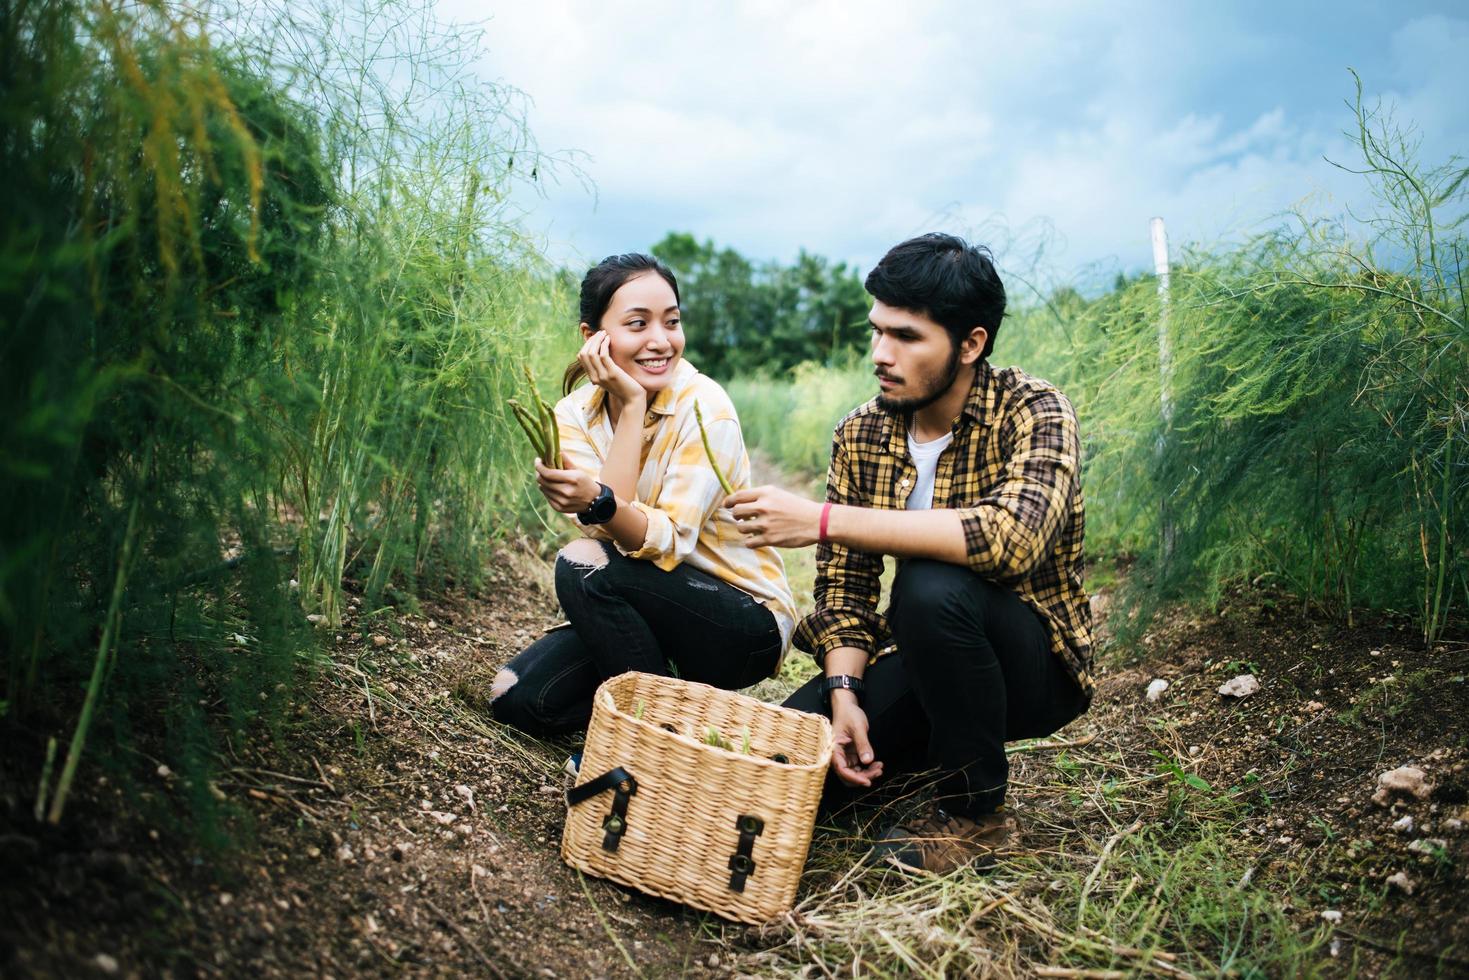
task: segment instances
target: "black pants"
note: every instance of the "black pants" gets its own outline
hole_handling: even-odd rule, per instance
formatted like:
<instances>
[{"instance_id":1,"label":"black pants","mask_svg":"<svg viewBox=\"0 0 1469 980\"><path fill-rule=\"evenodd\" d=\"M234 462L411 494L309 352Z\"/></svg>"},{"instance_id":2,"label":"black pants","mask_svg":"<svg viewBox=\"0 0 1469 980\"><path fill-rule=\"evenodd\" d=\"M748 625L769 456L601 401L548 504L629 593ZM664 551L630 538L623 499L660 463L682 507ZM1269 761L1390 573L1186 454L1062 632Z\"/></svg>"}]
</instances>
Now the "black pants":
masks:
<instances>
[{"instance_id":1,"label":"black pants","mask_svg":"<svg viewBox=\"0 0 1469 980\"><path fill-rule=\"evenodd\" d=\"M511 660L506 668L517 680L490 702L494 718L539 737L583 730L590 720L594 691L603 680L631 670L681 677L727 689L746 687L772 674L783 647L775 616L752 596L686 564L665 572L648 561L628 558L608 544L600 543L607 563L598 568L559 556L555 567L556 592L571 626L550 632Z\"/></svg>"},{"instance_id":2,"label":"black pants","mask_svg":"<svg viewBox=\"0 0 1469 980\"><path fill-rule=\"evenodd\" d=\"M875 758L883 762L884 774L877 784L907 783L917 774L930 773L936 780L937 795L952 812L974 815L995 810L1003 801L1009 774L1004 741L1051 734L1086 710L1089 701L1050 649L1046 628L1039 616L1014 593L954 564L915 559L903 562L892 587L889 621L898 650L866 668L865 710ZM852 801L868 790L844 784L832 773L822 800L827 811ZM819 676L791 695L786 706L822 714Z\"/></svg>"}]
</instances>

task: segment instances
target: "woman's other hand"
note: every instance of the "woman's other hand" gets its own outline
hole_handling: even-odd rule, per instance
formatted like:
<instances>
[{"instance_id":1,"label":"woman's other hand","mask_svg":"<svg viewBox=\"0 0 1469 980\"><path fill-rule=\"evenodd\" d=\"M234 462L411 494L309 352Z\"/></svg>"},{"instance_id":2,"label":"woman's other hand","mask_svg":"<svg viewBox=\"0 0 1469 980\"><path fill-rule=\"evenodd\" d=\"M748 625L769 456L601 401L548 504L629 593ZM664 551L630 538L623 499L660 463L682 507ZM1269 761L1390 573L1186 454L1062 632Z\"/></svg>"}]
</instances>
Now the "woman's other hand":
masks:
<instances>
[{"instance_id":1,"label":"woman's other hand","mask_svg":"<svg viewBox=\"0 0 1469 980\"><path fill-rule=\"evenodd\" d=\"M561 513L578 514L588 509L600 491L599 483L584 471L573 468L558 469L547 466L538 458L535 462L538 487L554 510ZM564 457L558 462L565 463Z\"/></svg>"},{"instance_id":2,"label":"woman's other hand","mask_svg":"<svg viewBox=\"0 0 1469 980\"><path fill-rule=\"evenodd\" d=\"M610 334L605 330L600 330L586 340L578 355L578 359L585 371L588 379L624 405L647 401L647 393L643 387L615 362L610 351Z\"/></svg>"}]
</instances>

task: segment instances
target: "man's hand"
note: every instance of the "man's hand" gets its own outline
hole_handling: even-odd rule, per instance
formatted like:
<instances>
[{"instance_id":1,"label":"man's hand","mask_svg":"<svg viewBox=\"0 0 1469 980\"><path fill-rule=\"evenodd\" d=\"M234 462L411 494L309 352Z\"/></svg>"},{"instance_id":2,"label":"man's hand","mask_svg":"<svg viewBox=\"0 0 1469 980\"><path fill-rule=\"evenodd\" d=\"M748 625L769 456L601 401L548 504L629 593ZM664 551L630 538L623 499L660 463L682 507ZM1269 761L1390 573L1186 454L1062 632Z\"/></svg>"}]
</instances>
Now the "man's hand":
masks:
<instances>
[{"instance_id":1,"label":"man's hand","mask_svg":"<svg viewBox=\"0 0 1469 980\"><path fill-rule=\"evenodd\" d=\"M739 530L747 536L746 544L750 547L770 546L796 548L809 546L817 542L822 505L775 486L768 485L738 491L725 499L724 505L731 509Z\"/></svg>"},{"instance_id":2,"label":"man's hand","mask_svg":"<svg viewBox=\"0 0 1469 980\"><path fill-rule=\"evenodd\" d=\"M832 691L832 721L834 737L832 763L838 777L848 785L868 787L883 773L883 762L876 760L868 738L868 721L865 713L848 692Z\"/></svg>"},{"instance_id":3,"label":"man's hand","mask_svg":"<svg viewBox=\"0 0 1469 980\"><path fill-rule=\"evenodd\" d=\"M588 474L576 468L556 469L545 465L538 458L535 462L538 487L554 510L561 513L578 514L587 509L600 491L597 481Z\"/></svg>"}]
</instances>

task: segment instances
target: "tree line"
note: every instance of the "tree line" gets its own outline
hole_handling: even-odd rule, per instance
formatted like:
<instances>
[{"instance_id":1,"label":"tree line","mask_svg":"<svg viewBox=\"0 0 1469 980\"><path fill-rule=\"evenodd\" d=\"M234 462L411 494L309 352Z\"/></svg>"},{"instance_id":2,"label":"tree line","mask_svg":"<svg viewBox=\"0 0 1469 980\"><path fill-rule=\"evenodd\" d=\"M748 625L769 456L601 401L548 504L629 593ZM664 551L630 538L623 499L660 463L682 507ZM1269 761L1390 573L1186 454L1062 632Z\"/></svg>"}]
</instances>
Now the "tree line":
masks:
<instances>
[{"instance_id":1,"label":"tree line","mask_svg":"<svg viewBox=\"0 0 1469 980\"><path fill-rule=\"evenodd\" d=\"M801 250L793 263L757 262L708 239L701 242L688 232L671 232L651 248L654 255L670 267L679 279L682 307L690 325L686 355L703 373L722 379L757 373L780 374L803 362L833 363L862 348L867 341L870 300L862 285L862 274L852 266Z\"/></svg>"}]
</instances>

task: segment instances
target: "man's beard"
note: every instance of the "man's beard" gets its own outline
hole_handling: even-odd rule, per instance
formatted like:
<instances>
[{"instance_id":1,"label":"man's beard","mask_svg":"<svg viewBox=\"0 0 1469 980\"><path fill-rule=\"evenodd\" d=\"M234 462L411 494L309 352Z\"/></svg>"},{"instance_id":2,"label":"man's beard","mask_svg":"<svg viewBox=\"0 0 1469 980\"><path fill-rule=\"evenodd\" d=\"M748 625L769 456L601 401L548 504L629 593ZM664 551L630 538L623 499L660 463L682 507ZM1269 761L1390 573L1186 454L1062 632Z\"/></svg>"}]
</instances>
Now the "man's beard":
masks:
<instances>
[{"instance_id":1,"label":"man's beard","mask_svg":"<svg viewBox=\"0 0 1469 980\"><path fill-rule=\"evenodd\" d=\"M918 395L906 398L895 398L880 392L876 399L878 406L884 410L911 414L931 405L945 394L958 376L961 370L959 345L952 344L948 361L942 371L942 378L929 387L920 391Z\"/></svg>"}]
</instances>

